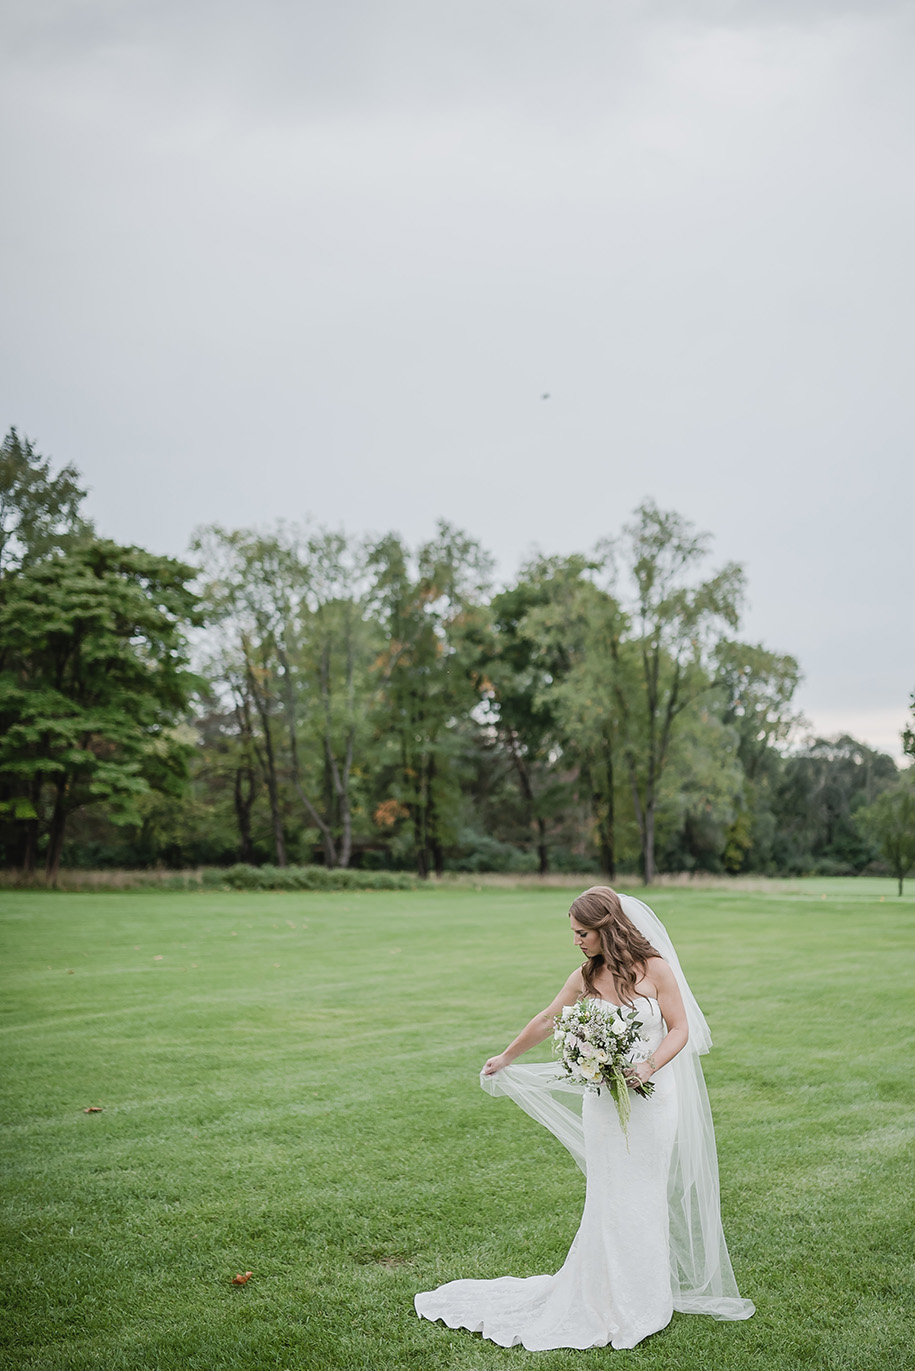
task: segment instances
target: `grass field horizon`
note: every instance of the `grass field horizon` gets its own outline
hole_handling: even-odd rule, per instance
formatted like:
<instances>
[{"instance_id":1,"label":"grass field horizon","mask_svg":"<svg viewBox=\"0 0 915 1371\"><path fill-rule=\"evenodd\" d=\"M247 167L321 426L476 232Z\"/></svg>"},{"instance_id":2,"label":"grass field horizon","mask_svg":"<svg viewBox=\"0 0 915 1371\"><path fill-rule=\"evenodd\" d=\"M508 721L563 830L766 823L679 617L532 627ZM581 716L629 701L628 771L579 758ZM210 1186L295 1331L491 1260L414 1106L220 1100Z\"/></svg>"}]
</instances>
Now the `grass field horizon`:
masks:
<instances>
[{"instance_id":1,"label":"grass field horizon","mask_svg":"<svg viewBox=\"0 0 915 1371\"><path fill-rule=\"evenodd\" d=\"M646 896L669 927L716 1042L705 1063L718 1137L724 1224L741 1292L758 1305L745 1325L682 1315L631 1353L506 1350L414 1317L412 1294L461 1275L535 1274L559 1267L579 1221L584 1183L563 1148L507 1102L488 1099L476 1084L479 1069L553 993L578 960L569 937L563 888L473 886L472 881L399 892L1 892L5 1188L3 1365L30 1371L161 1368L392 1371L396 1368L603 1367L618 1360L649 1370L714 1371L893 1368L908 1364L912 1310L910 1057L915 1007L912 944L915 898L888 880L811 879L790 890L658 887ZM250 1269L251 1281L233 1289L230 1277Z\"/></svg>"},{"instance_id":2,"label":"grass field horizon","mask_svg":"<svg viewBox=\"0 0 915 1371\"><path fill-rule=\"evenodd\" d=\"M147 892L230 893L231 886L217 879L231 868L198 867L181 869L157 868L62 868L51 886L42 870L26 874L17 869L0 870L0 891L15 890L39 893L74 893ZM806 876L712 873L698 870L657 874L653 885L646 888L638 875L621 875L615 883L619 889L639 894L647 889L651 895L664 889L721 890L746 893L814 895L846 893L853 888L859 897L898 897L897 878L869 873L854 877L840 876ZM403 889L414 888L429 890L454 888L491 889L545 889L579 891L591 885L607 882L608 877L592 872L554 872L543 875L533 872L447 872L439 878L433 874L424 881L408 872L380 873L379 889L386 875L404 879ZM353 873L368 878L363 888L372 889L371 872ZM309 871L325 872L327 868L310 866ZM339 867L332 875L346 876ZM325 893L348 893L331 888ZM283 872L291 868L269 868ZM246 868L255 872L266 868ZM253 893L260 887L247 887Z\"/></svg>"}]
</instances>

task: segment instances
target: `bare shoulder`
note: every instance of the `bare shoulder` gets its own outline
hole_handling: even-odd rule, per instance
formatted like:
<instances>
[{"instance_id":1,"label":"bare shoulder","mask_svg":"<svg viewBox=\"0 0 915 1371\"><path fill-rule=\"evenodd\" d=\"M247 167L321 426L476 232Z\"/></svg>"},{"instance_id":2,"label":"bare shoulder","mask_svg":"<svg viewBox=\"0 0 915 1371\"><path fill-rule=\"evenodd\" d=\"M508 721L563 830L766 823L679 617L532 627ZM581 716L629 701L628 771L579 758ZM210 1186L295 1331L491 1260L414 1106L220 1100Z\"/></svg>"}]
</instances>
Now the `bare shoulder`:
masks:
<instances>
[{"instance_id":1,"label":"bare shoulder","mask_svg":"<svg viewBox=\"0 0 915 1371\"><path fill-rule=\"evenodd\" d=\"M581 967L577 967L568 978L563 988L563 994L572 994L574 999L576 999L585 992L585 987L583 975Z\"/></svg>"},{"instance_id":2,"label":"bare shoulder","mask_svg":"<svg viewBox=\"0 0 915 1371\"><path fill-rule=\"evenodd\" d=\"M653 981L659 992L670 991L677 988L677 982L673 971L668 962L660 956L648 958L646 965L646 972L645 979Z\"/></svg>"}]
</instances>

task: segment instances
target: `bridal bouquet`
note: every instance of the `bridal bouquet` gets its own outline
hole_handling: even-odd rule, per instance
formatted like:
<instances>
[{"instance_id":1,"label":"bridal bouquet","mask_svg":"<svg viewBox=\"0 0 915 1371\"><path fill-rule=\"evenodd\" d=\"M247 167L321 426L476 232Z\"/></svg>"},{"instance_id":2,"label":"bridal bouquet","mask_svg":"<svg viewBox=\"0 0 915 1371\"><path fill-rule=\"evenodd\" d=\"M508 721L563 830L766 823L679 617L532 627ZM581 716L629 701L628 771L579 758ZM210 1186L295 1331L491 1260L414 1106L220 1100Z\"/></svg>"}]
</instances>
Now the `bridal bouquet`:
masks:
<instances>
[{"instance_id":1,"label":"bridal bouquet","mask_svg":"<svg viewBox=\"0 0 915 1371\"><path fill-rule=\"evenodd\" d=\"M628 1146L628 1122L631 1110L630 1088L646 1098L654 1092L654 1084L646 1082L630 1087L626 1083L625 1069L633 1064L633 1051L644 1042L638 1033L642 1026L637 1011L586 999L564 1007L554 1021L553 1045L566 1076L596 1093L605 1085L614 1101Z\"/></svg>"}]
</instances>

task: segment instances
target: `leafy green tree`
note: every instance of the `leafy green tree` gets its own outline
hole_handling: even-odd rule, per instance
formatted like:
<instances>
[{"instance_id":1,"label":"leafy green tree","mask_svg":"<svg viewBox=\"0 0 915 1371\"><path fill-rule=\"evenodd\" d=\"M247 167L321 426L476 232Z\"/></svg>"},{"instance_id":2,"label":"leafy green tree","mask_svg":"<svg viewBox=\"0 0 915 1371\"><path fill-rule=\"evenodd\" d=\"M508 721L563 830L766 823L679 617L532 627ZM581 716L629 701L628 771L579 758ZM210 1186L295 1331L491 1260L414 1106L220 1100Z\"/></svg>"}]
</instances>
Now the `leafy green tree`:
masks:
<instances>
[{"instance_id":1,"label":"leafy green tree","mask_svg":"<svg viewBox=\"0 0 915 1371\"><path fill-rule=\"evenodd\" d=\"M523 623L523 633L529 642L532 661L540 667L542 683L534 699L541 710L550 709L554 721L553 744L565 763L577 767L578 792L590 808L601 866L612 878L616 868L616 798L618 783L620 654L617 646L627 624L615 599L592 578L605 567L602 561L577 557L544 560L540 566L542 600L528 611Z\"/></svg>"},{"instance_id":2,"label":"leafy green tree","mask_svg":"<svg viewBox=\"0 0 915 1371\"><path fill-rule=\"evenodd\" d=\"M710 692L702 708L693 708L684 714L672 741L670 757L659 790L657 818L658 849L663 869L680 871L703 870L714 872L740 870L750 839L749 826L741 823L745 800L745 779L740 760L737 732L732 723L722 720L714 693Z\"/></svg>"},{"instance_id":3,"label":"leafy green tree","mask_svg":"<svg viewBox=\"0 0 915 1371\"><path fill-rule=\"evenodd\" d=\"M209 687L200 693L202 706L194 718L196 744L191 773L191 786L198 804L206 809L210 817L208 828L218 840L211 844L231 854L227 859L255 865L260 851L261 861L269 854L262 851L266 834L262 812L263 783L246 721L231 707L225 709Z\"/></svg>"},{"instance_id":4,"label":"leafy green tree","mask_svg":"<svg viewBox=\"0 0 915 1371\"><path fill-rule=\"evenodd\" d=\"M538 557L523 568L516 583L494 597L491 603L492 633L485 645L486 655L479 668L497 738L516 779L529 826L535 829L539 873L549 873L549 824L568 803L571 796L560 765L564 726L558 709L560 684L571 668L577 645L570 642L568 609L578 598L589 563L582 557L565 559Z\"/></svg>"},{"instance_id":5,"label":"leafy green tree","mask_svg":"<svg viewBox=\"0 0 915 1371\"><path fill-rule=\"evenodd\" d=\"M210 628L210 649L204 669L213 687L227 692L237 725L240 757L235 779L241 845L250 851L250 811L254 793L262 783L268 797L275 862L281 867L287 864L280 753L283 726L277 639L282 630L285 588L280 588L277 604L277 557L268 552L261 536L251 530L227 530L215 525L198 531L191 546L203 565L202 605Z\"/></svg>"},{"instance_id":6,"label":"leafy green tree","mask_svg":"<svg viewBox=\"0 0 915 1371\"><path fill-rule=\"evenodd\" d=\"M34 868L39 836L47 835L46 873L50 882L56 879L68 816L89 805L104 805L115 823L136 819L139 798L153 789L167 789L182 777L187 751L174 732L196 684L188 669L184 628L198 622L196 597L188 585L195 570L175 560L105 541L88 540L37 562L26 561L15 574L4 578L0 602L0 782L4 815L25 824L24 867Z\"/></svg>"},{"instance_id":7,"label":"leafy green tree","mask_svg":"<svg viewBox=\"0 0 915 1371\"><path fill-rule=\"evenodd\" d=\"M277 864L287 863L287 828L294 814L305 830L317 830L327 866L349 866L353 849L353 777L364 765L369 733L369 671L380 646L366 611L365 548L341 534L320 530L308 536L286 525L267 535L250 530L227 531L215 526L200 532L195 543L207 567L206 603L219 632L218 649L210 658L211 673L231 695L243 756L253 759L268 795ZM253 781L238 770L236 807L244 843L247 807Z\"/></svg>"},{"instance_id":8,"label":"leafy green tree","mask_svg":"<svg viewBox=\"0 0 915 1371\"><path fill-rule=\"evenodd\" d=\"M354 843L354 813L365 799L360 782L370 745L369 711L372 687L371 670L381 646L380 636L367 611L366 550L362 543L326 529L310 537L298 564L304 588L297 614L287 619L287 631L279 643L289 716L301 714L304 742L321 761L323 806L335 845L333 856L340 866L350 865Z\"/></svg>"},{"instance_id":9,"label":"leafy green tree","mask_svg":"<svg viewBox=\"0 0 915 1371\"><path fill-rule=\"evenodd\" d=\"M915 865L915 787L911 774L906 774L896 785L886 790L871 804L859 810L856 815L856 822L864 834L871 839L889 865L898 883L898 895L902 897L904 878Z\"/></svg>"},{"instance_id":10,"label":"leafy green tree","mask_svg":"<svg viewBox=\"0 0 915 1371\"><path fill-rule=\"evenodd\" d=\"M743 780L739 792L740 797L728 829L722 861L727 871L766 870L771 867L776 826L775 808L782 769L782 750L802 720L792 703L801 676L796 659L790 656L771 652L763 647L723 638L714 649L713 666L715 693L720 701L720 721L735 731Z\"/></svg>"},{"instance_id":11,"label":"leafy green tree","mask_svg":"<svg viewBox=\"0 0 915 1371\"><path fill-rule=\"evenodd\" d=\"M802 749L785 759L774 803L778 827L774 852L776 868L796 873L817 869L829 873L853 873L863 870L872 858L872 849L856 822L857 811L869 805L897 780L897 769L892 759L845 734L837 739L810 739Z\"/></svg>"},{"instance_id":12,"label":"leafy green tree","mask_svg":"<svg viewBox=\"0 0 915 1371\"><path fill-rule=\"evenodd\" d=\"M36 453L30 441L11 428L0 447L0 579L57 551L67 548L91 531L91 527L81 514L79 507L85 495L75 467L67 465L53 475L50 461Z\"/></svg>"},{"instance_id":13,"label":"leafy green tree","mask_svg":"<svg viewBox=\"0 0 915 1371\"><path fill-rule=\"evenodd\" d=\"M742 569L730 563L708 580L698 580L694 573L708 551L708 534L694 534L692 525L676 513L662 511L649 501L637 508L635 522L625 528L619 551L634 588L631 610L632 636L613 641L617 662L616 686L625 760L629 776L633 806L641 838L643 877L648 884L655 876L656 814L660 783L669 759L672 740L682 717L712 686L711 671L715 648L727 628L736 629L744 582ZM627 689L627 680L638 680Z\"/></svg>"},{"instance_id":14,"label":"leafy green tree","mask_svg":"<svg viewBox=\"0 0 915 1371\"><path fill-rule=\"evenodd\" d=\"M384 813L401 814L410 830L412 856L420 876L444 870L446 844L455 837L461 808L459 760L462 747L461 724L480 703L484 687L477 671L480 638L485 632L483 606L492 562L480 545L446 522L440 520L435 537L420 548L414 561L397 535L387 535L374 548L370 559L374 574L373 601L383 627L385 645L378 659L376 722L388 761L383 766L387 792L380 798Z\"/></svg>"},{"instance_id":15,"label":"leafy green tree","mask_svg":"<svg viewBox=\"0 0 915 1371\"><path fill-rule=\"evenodd\" d=\"M797 661L793 657L772 652L760 645L746 644L724 638L715 647L713 661L715 685L723 699L722 721L734 727L737 733L740 759L745 772L750 779L755 778L768 748L785 743L800 721L800 716L791 705L801 677Z\"/></svg>"}]
</instances>

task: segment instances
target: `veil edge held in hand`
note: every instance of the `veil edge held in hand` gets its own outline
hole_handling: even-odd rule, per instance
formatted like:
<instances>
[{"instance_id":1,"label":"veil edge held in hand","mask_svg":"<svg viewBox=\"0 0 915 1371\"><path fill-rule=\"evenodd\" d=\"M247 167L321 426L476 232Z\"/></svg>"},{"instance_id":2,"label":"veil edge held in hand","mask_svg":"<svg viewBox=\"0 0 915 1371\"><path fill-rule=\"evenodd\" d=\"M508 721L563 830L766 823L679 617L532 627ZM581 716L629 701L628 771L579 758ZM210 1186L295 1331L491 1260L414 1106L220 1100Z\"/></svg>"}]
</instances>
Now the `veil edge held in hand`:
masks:
<instances>
[{"instance_id":1,"label":"veil edge held in hand","mask_svg":"<svg viewBox=\"0 0 915 1371\"><path fill-rule=\"evenodd\" d=\"M670 938L663 924L649 907L635 897L619 895L624 913L672 968L684 1002L689 1028L689 1042L662 1070L674 1076L677 1098L677 1126L668 1181L671 1281L674 1308L680 1312L709 1314L721 1320L743 1320L754 1314L754 1303L739 1296L721 1224L717 1154L711 1112L700 1057L712 1047L708 1024L691 991ZM494 1096L505 1095L556 1136L586 1174L584 1135L580 1111L583 1088L560 1075L556 1062L509 1066L492 1076L480 1076L483 1089Z\"/></svg>"}]
</instances>

